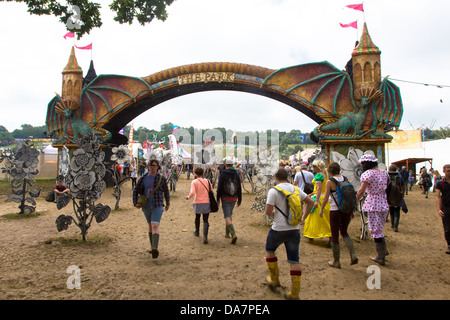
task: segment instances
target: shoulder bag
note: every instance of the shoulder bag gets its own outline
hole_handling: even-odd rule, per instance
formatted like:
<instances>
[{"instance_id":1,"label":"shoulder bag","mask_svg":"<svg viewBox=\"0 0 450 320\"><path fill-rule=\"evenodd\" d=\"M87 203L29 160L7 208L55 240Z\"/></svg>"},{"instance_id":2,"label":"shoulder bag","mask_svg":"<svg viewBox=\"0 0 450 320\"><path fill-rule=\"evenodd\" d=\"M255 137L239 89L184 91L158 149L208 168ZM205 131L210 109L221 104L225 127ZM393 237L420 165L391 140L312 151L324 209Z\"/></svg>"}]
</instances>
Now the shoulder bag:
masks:
<instances>
[{"instance_id":1,"label":"shoulder bag","mask_svg":"<svg viewBox=\"0 0 450 320\"><path fill-rule=\"evenodd\" d=\"M212 191L212 187L210 181L209 183L210 189L206 188L203 183L199 180L198 180L205 188L208 192L210 207L211 212L217 212L219 208L216 200Z\"/></svg>"}]
</instances>

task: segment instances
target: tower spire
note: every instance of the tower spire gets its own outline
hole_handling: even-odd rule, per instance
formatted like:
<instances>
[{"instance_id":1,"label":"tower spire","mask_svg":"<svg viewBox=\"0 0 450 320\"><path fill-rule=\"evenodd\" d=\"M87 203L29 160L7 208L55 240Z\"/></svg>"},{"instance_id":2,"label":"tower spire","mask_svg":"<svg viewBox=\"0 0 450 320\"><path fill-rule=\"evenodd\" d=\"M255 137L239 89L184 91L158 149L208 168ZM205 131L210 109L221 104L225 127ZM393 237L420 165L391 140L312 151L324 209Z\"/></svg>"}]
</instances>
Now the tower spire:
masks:
<instances>
[{"instance_id":1,"label":"tower spire","mask_svg":"<svg viewBox=\"0 0 450 320\"><path fill-rule=\"evenodd\" d=\"M353 78L354 90L358 91L362 89L377 90L381 82L381 66L380 59L381 51L373 42L368 31L367 25L365 22L359 44L354 49L352 53L353 73Z\"/></svg>"},{"instance_id":2,"label":"tower spire","mask_svg":"<svg viewBox=\"0 0 450 320\"><path fill-rule=\"evenodd\" d=\"M73 103L73 107L77 107L80 103L81 99L81 92L82 88L83 72L76 59L74 47L72 45L71 53L67 64L62 72L63 83L62 81L62 96L61 94L62 101Z\"/></svg>"}]
</instances>

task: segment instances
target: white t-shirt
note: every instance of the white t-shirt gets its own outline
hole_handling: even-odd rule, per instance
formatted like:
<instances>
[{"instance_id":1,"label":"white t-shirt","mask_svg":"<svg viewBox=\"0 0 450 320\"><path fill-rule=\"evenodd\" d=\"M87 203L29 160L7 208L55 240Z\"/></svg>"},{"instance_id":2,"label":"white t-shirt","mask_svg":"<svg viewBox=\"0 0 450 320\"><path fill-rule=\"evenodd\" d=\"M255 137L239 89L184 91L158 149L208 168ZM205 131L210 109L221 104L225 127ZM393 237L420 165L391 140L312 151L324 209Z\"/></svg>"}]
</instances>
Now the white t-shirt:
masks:
<instances>
[{"instance_id":1,"label":"white t-shirt","mask_svg":"<svg viewBox=\"0 0 450 320\"><path fill-rule=\"evenodd\" d=\"M330 192L329 200L330 206L330 210L335 211L339 210L338 207L338 206L335 201L335 199L338 200L337 188L334 192ZM334 176L333 179L334 177L337 181L342 182L344 181L344 177L342 176Z\"/></svg>"},{"instance_id":2,"label":"white t-shirt","mask_svg":"<svg viewBox=\"0 0 450 320\"><path fill-rule=\"evenodd\" d=\"M286 197L280 192L273 188L271 188L267 195L267 199L266 203L277 207L284 212L288 212L287 211ZM272 226L272 229L276 231L283 231L300 229L300 224L295 226L289 225L285 216L281 213L275 208L274 218ZM293 185L289 183L281 183L276 185L287 191L293 193L295 190ZM308 196L300 189L300 197L302 201Z\"/></svg>"},{"instance_id":3,"label":"white t-shirt","mask_svg":"<svg viewBox=\"0 0 450 320\"><path fill-rule=\"evenodd\" d=\"M314 178L314 174L306 170L302 170L296 174L294 178L294 182L297 182L297 186L302 192L304 189L305 184L302 176L302 172L305 179L306 183L311 183Z\"/></svg>"}]
</instances>

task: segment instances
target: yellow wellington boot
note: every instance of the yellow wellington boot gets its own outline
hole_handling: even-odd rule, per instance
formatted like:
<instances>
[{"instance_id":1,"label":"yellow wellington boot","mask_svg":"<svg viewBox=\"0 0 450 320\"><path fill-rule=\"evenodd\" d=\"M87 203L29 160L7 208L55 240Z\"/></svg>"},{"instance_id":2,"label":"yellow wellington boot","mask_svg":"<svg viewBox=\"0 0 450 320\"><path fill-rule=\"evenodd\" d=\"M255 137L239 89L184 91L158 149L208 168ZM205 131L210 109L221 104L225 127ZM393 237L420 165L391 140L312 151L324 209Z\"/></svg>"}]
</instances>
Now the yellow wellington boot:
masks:
<instances>
[{"instance_id":1,"label":"yellow wellington boot","mask_svg":"<svg viewBox=\"0 0 450 320\"><path fill-rule=\"evenodd\" d=\"M279 277L279 272L277 260L277 257L273 258L266 258L267 266L268 264L269 275L266 279L266 283L269 287L271 290L275 290L276 288L280 286Z\"/></svg>"},{"instance_id":2,"label":"yellow wellington boot","mask_svg":"<svg viewBox=\"0 0 450 320\"><path fill-rule=\"evenodd\" d=\"M300 290L301 278L301 271L299 270L292 270L290 271L292 287L291 285L291 291L284 294L285 299L290 300L298 300L300 299L299 294Z\"/></svg>"}]
</instances>

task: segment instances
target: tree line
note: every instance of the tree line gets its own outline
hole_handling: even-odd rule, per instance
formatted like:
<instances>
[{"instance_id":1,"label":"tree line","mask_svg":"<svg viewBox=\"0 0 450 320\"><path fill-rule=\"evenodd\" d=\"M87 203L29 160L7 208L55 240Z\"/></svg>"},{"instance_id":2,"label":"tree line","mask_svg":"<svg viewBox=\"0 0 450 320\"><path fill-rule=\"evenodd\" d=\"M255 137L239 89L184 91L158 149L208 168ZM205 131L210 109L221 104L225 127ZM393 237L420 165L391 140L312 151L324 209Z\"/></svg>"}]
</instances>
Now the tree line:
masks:
<instances>
[{"instance_id":1,"label":"tree line","mask_svg":"<svg viewBox=\"0 0 450 320\"><path fill-rule=\"evenodd\" d=\"M278 131L279 141L279 147L280 153L287 155L291 155L303 150L306 146L310 147L316 145L310 138L310 133L304 133L300 130L294 129L288 132ZM45 125L36 127L29 124L22 124L20 129L16 129L10 133L3 125L0 125L0 146L7 146L15 143L16 139L43 139L48 138L47 133L47 129ZM173 132L174 128L174 124L170 122L160 125L159 130L146 128L142 126L133 130L133 139L141 144L145 141L151 141L156 137L159 141L166 137L164 145L167 149L168 145L167 136ZM203 136L206 130L214 129L220 131L223 138L229 140L222 142L232 143L233 130L221 127L217 127L208 129L200 129L191 127L179 127L178 130L187 130L192 138L197 135ZM427 128L423 129L423 135L424 141L443 139L450 137L450 126L434 130ZM128 138L132 127L127 125L123 130L123 134ZM237 134L241 134L245 136L250 136L256 132L237 131ZM271 130L267 130L268 143L270 144L272 135ZM247 138L246 144L249 143ZM183 143L182 139L180 142Z\"/></svg>"}]
</instances>

